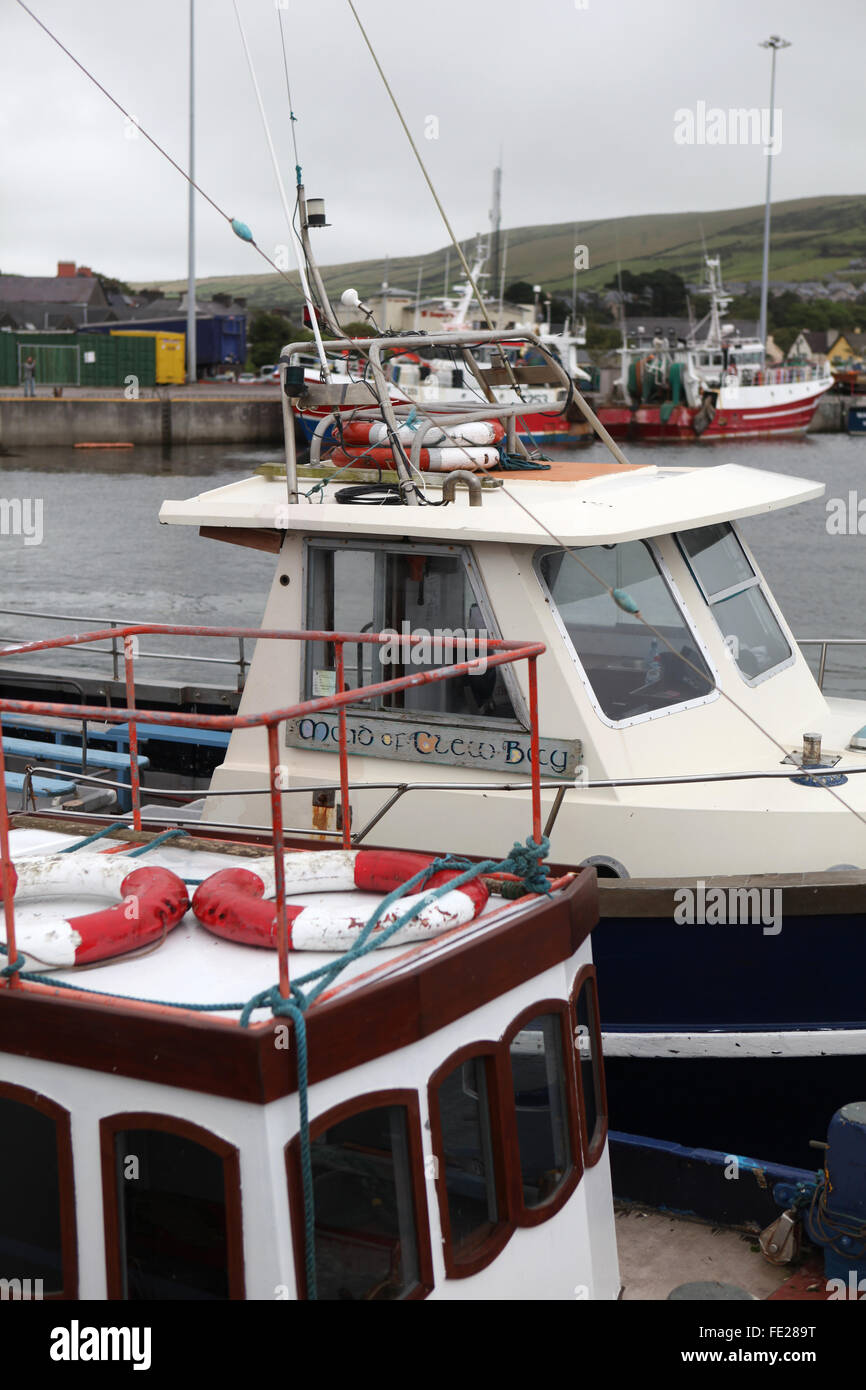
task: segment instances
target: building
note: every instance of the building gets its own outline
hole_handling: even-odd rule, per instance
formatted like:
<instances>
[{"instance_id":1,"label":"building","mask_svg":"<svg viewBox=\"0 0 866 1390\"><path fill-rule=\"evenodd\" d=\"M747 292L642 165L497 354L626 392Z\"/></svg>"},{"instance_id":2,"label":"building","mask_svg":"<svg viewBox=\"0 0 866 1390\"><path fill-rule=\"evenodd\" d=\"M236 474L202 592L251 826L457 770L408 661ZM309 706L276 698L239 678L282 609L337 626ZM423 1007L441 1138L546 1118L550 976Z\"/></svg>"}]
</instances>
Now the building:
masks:
<instances>
[{"instance_id":1,"label":"building","mask_svg":"<svg viewBox=\"0 0 866 1390\"><path fill-rule=\"evenodd\" d=\"M840 337L837 329L828 330L803 330L798 333L787 353L787 361L792 362L805 362L822 364L828 360L828 347Z\"/></svg>"},{"instance_id":2,"label":"building","mask_svg":"<svg viewBox=\"0 0 866 1390\"><path fill-rule=\"evenodd\" d=\"M416 300L416 293L390 286L385 291L370 297L365 301L380 329L405 333L415 331L431 333L443 331L456 316L459 299L434 296ZM485 297L485 307L495 329L511 329L518 325L527 326L533 322L534 306L503 302L501 312L498 299ZM486 330L487 325L476 303L473 299L468 312L470 326ZM341 323L357 322L361 317L360 312L337 305L337 310Z\"/></svg>"},{"instance_id":3,"label":"building","mask_svg":"<svg viewBox=\"0 0 866 1390\"><path fill-rule=\"evenodd\" d=\"M863 362L866 358L866 335L858 329L839 333L827 350L827 355L832 365L841 364L852 361Z\"/></svg>"},{"instance_id":4,"label":"building","mask_svg":"<svg viewBox=\"0 0 866 1390\"><path fill-rule=\"evenodd\" d=\"M86 266L76 267L75 262L58 262L57 276L0 275L0 320L6 328L39 331L87 327L113 316L108 299L97 276Z\"/></svg>"}]
</instances>

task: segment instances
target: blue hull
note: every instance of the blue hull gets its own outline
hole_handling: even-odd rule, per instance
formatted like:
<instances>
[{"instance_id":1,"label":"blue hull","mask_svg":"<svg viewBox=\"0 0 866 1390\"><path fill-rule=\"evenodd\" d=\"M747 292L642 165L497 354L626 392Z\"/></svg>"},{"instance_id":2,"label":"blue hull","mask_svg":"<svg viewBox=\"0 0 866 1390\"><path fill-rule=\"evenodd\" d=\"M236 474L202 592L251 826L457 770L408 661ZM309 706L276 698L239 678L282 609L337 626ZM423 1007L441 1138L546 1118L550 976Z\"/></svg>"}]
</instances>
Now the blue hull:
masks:
<instances>
[{"instance_id":1,"label":"blue hull","mask_svg":"<svg viewBox=\"0 0 866 1390\"><path fill-rule=\"evenodd\" d=\"M830 1116L841 1106L866 1094L866 918L860 906L866 899L866 889L859 884L797 885L793 880L782 896L792 900L777 935L765 934L762 924L681 925L655 911L658 890L601 885L601 921L593 934L611 1127L616 1130L729 1154L759 1155L792 1166L814 1169L820 1164L808 1141L823 1138ZM810 894L817 910L803 910Z\"/></svg>"}]
</instances>

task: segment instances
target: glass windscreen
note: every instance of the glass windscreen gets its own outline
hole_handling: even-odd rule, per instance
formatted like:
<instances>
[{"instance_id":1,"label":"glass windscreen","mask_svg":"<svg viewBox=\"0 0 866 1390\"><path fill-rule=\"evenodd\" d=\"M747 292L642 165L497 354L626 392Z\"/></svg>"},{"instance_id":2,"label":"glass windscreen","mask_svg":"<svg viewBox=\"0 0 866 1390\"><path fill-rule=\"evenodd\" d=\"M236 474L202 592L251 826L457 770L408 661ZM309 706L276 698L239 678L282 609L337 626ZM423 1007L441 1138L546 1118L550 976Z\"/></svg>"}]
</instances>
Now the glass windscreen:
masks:
<instances>
[{"instance_id":1,"label":"glass windscreen","mask_svg":"<svg viewBox=\"0 0 866 1390\"><path fill-rule=\"evenodd\" d=\"M539 568L603 713L614 722L622 721L707 695L714 687L713 677L647 546L639 540L611 546L583 548L579 553L586 566L570 553L562 550L542 555ZM665 640L661 642L640 618L619 608L603 585L627 591L643 616Z\"/></svg>"},{"instance_id":2,"label":"glass windscreen","mask_svg":"<svg viewBox=\"0 0 866 1390\"><path fill-rule=\"evenodd\" d=\"M749 680L762 675L791 658L790 646L761 588L760 583L732 527L727 522L682 532L678 537L679 543L701 586L727 645L741 673Z\"/></svg>"}]
</instances>

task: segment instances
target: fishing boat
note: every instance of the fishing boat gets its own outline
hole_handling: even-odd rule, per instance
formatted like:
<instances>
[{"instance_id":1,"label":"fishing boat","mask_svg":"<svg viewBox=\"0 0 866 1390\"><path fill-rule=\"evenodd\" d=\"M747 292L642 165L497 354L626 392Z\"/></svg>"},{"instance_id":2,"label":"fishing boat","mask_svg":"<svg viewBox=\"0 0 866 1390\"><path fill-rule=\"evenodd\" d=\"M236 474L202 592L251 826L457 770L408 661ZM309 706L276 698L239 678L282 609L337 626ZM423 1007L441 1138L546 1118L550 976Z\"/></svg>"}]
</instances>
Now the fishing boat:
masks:
<instances>
[{"instance_id":1,"label":"fishing boat","mask_svg":"<svg viewBox=\"0 0 866 1390\"><path fill-rule=\"evenodd\" d=\"M276 790L271 835L219 835L204 827L155 832L143 818L135 776L131 819L85 834L75 817L9 819L0 751L0 837L4 910L0 956L0 1175L16 1197L0 1218L0 1270L5 1298L193 1300L615 1299L619 1292L597 1004L589 935L598 915L595 879L590 870L553 878L541 871L535 840L495 863L356 849L345 832L341 847L286 845ZM244 728L268 746L279 786L279 730L286 718L344 708L336 696L254 716L192 716L203 728ZM136 724L147 717L181 728L189 716L135 710L132 669L129 708L109 716ZM505 645L496 663L537 658L541 645ZM536 762L535 833L540 836L540 768ZM384 683L393 692L418 685L416 676ZM299 634L273 633L267 638L291 646ZM45 718L71 707L41 702ZM347 640L377 643L368 632Z\"/></svg>"},{"instance_id":2,"label":"fishing boat","mask_svg":"<svg viewBox=\"0 0 866 1390\"><path fill-rule=\"evenodd\" d=\"M436 662L435 633L459 633L474 644L531 630L545 643L540 701L545 827L554 864L594 866L601 876L603 1019L615 1129L681 1143L808 1164L808 1140L824 1129L827 1113L857 1091L866 1043L866 1017L858 982L866 860L866 703L825 696L737 526L738 521L821 496L822 484L736 465L688 469L629 464L608 435L613 461L555 461L547 468L491 469L463 445L465 469L424 457L425 431L443 428L438 415L412 429L381 387L380 339L353 343L368 355L394 467L389 471L357 444L328 457L324 416L313 442L308 483L293 465L162 506L161 520L278 554L264 621L268 628L392 631L396 670L425 669ZM506 833L527 786L530 691L509 675L480 669L447 699L419 692L346 715L350 760L349 812L355 841L411 848L423 837L485 855ZM295 825L335 827L338 801L320 788L336 788L337 720L325 716L289 723L282 738ZM243 730L235 732L202 811L204 823L262 823L268 769ZM333 688L334 668L322 646L291 665L271 643L257 643L240 710L261 708L285 686L307 697ZM360 685L392 669L360 646L347 660L346 685ZM516 406L486 407L513 445ZM486 334L457 335L457 345L489 345ZM371 419L369 407L359 406L354 422ZM398 505L412 491L420 505Z\"/></svg>"},{"instance_id":3,"label":"fishing boat","mask_svg":"<svg viewBox=\"0 0 866 1390\"><path fill-rule=\"evenodd\" d=\"M637 441L712 440L798 434L807 430L822 395L834 386L828 363L778 367L765 365L765 344L759 339L740 335L723 319L732 299L723 292L719 257L705 257L709 314L682 340L644 333L620 350L621 372L615 383L616 402L599 406L599 417L614 437Z\"/></svg>"}]
</instances>

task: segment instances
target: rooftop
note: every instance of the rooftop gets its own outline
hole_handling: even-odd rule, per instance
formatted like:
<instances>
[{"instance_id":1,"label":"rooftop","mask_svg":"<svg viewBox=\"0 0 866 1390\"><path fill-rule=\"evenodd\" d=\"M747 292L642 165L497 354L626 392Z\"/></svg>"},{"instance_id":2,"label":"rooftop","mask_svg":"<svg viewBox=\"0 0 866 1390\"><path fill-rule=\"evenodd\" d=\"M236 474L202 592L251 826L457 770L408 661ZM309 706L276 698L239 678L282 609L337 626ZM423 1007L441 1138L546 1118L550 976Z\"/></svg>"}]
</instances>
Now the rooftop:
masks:
<instances>
[{"instance_id":1,"label":"rooftop","mask_svg":"<svg viewBox=\"0 0 866 1390\"><path fill-rule=\"evenodd\" d=\"M255 476L207 491L186 500L165 500L158 516L162 523L218 527L242 527L336 534L363 530L376 535L441 540L444 534L456 540L540 544L552 539L571 545L594 545L657 535L774 510L822 496L825 484L734 464L689 469L562 460L544 472L499 474L503 487L484 491L482 507L469 508L468 493L458 488L455 502L443 512L430 507L376 508L347 507L336 502L333 494L352 480L345 476L327 487L322 504L287 504L285 479ZM424 480L433 488L447 475L427 475ZM301 479L301 490L310 490L314 483Z\"/></svg>"}]
</instances>

